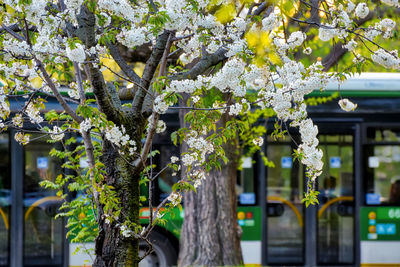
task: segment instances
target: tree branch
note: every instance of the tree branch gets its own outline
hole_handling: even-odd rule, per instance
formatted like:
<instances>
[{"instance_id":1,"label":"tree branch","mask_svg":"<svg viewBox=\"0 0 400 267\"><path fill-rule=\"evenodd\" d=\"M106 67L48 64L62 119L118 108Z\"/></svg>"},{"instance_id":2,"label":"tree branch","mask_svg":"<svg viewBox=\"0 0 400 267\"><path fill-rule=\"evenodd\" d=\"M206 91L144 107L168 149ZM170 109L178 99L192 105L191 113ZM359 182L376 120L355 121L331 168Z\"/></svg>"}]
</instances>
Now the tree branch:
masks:
<instances>
[{"instance_id":1,"label":"tree branch","mask_svg":"<svg viewBox=\"0 0 400 267\"><path fill-rule=\"evenodd\" d=\"M96 99L101 111L105 113L108 119L120 124L124 117L123 111L116 106L109 91L105 82L103 74L101 72L94 62L99 62L97 54L89 55L89 60L86 64L87 68L87 73L91 83ZM96 19L94 14L85 6L87 5L82 5L79 15L77 16L79 28L74 32L84 44L89 49L97 44L96 40L95 31L95 23Z\"/></svg>"},{"instance_id":2,"label":"tree branch","mask_svg":"<svg viewBox=\"0 0 400 267\"><path fill-rule=\"evenodd\" d=\"M132 114L138 114L141 112L145 96L146 96L146 90L143 90L149 88L152 79L166 47L168 39L171 33L168 31L164 31L158 38L155 46L149 59L146 64L142 78L140 83L140 87L138 89L132 104Z\"/></svg>"},{"instance_id":3,"label":"tree branch","mask_svg":"<svg viewBox=\"0 0 400 267\"><path fill-rule=\"evenodd\" d=\"M119 47L115 45L110 42L108 42L107 45L108 48L112 57L116 62L121 69L129 79L135 82L136 83L140 83L140 77L135 72L132 68L132 67L128 65L126 61L122 56L118 48Z\"/></svg>"}]
</instances>

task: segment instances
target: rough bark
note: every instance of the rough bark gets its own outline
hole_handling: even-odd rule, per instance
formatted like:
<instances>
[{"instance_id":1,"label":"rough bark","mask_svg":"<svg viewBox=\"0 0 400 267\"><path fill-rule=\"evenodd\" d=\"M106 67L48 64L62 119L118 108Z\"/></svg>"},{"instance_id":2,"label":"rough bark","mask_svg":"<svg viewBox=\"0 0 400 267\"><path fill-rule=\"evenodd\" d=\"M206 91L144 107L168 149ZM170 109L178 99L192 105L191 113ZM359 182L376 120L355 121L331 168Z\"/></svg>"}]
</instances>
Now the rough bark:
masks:
<instances>
[{"instance_id":1,"label":"rough bark","mask_svg":"<svg viewBox=\"0 0 400 267\"><path fill-rule=\"evenodd\" d=\"M231 140L231 142L225 145L224 149L229 160L228 164L222 164L221 170L213 170L207 174L207 179L197 188L197 193L193 192L186 193L184 197L184 212L185 216L180 241L180 250L178 264L180 266L202 266L241 265L243 261L240 244L240 238L241 230L237 222L236 215L237 202L235 189L238 157L237 152L237 144L236 140ZM180 111L180 116L181 126L183 123L184 111ZM183 151L187 151L187 147L184 143L181 148ZM225 119L218 125L221 126L225 124Z\"/></svg>"},{"instance_id":2,"label":"rough bark","mask_svg":"<svg viewBox=\"0 0 400 267\"><path fill-rule=\"evenodd\" d=\"M97 203L97 220L99 227L99 234L95 242L95 252L96 256L93 267L124 267L139 266L139 239L133 236L125 237L121 235L121 230L118 225L128 220L134 224L139 225L140 195L139 183L140 175L143 165L135 167L131 164L136 158L126 156L123 158L116 147L103 137L103 148L101 160L105 167L104 181L92 181L100 187L105 184L113 187L120 202L119 207L121 211L118 220L108 225L104 213L104 200ZM115 89L111 86L107 86L101 72L94 63L99 60L95 54L88 57L89 61L84 67L90 80L97 103L101 111L106 115L108 120L112 121L119 126L124 126L131 139L135 141L140 152L141 138L147 118L138 112L132 111L126 112L122 108ZM95 29L95 16L84 4L78 17L79 26L74 34L80 38L87 48L96 46ZM158 41L147 63L141 84L141 95L134 104L141 106L146 93L161 57L165 43L165 33ZM125 65L121 58L116 58ZM119 53L113 53L114 57ZM134 79L139 79L135 75Z\"/></svg>"},{"instance_id":3,"label":"rough bark","mask_svg":"<svg viewBox=\"0 0 400 267\"><path fill-rule=\"evenodd\" d=\"M128 164L125 160L121 158L118 152L109 142L104 141L102 161L106 166L106 170L105 183L114 187L121 202L121 212L119 220L123 222L128 218L131 222L139 223L139 178L133 167ZM100 267L105 267L114 266L112 267L138 266L139 259L138 255L139 247L139 240L134 238L129 238L123 237L120 233L120 228L114 224L107 224L103 215L103 205L97 208L98 214L99 234L95 242L95 249L96 257L93 266Z\"/></svg>"}]
</instances>

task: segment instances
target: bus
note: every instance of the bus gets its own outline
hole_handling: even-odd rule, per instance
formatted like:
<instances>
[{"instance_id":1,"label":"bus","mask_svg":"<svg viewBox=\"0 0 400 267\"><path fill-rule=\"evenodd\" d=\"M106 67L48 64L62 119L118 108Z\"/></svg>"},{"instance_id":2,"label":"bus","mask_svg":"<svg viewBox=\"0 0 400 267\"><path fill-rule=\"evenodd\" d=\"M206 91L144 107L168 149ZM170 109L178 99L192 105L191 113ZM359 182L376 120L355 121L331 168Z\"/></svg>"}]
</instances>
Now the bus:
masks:
<instances>
[{"instance_id":1,"label":"bus","mask_svg":"<svg viewBox=\"0 0 400 267\"><path fill-rule=\"evenodd\" d=\"M306 184L303 166L291 158L299 136L296 131L290 132L291 138L275 140L266 134L263 149L269 160L274 162L275 167L267 167L259 154L243 159L242 170L238 172L236 189L238 202L237 219L243 231L241 245L245 265L258 266L400 266L400 183L400 75L395 73L368 73L351 78L343 84L331 83L324 92L313 92L309 97L329 96L334 92L339 92L341 98L348 98L359 105L354 112L343 112L335 100L308 108L309 114L319 128L319 146L324 152L324 168L317 182L319 204L306 208L302 201ZM65 220L54 218L60 201L53 192L40 187L39 182L44 179L54 179L61 164L47 154L53 145L42 139L35 140L22 148L12 137L16 134L11 130L0 134L0 267L53 266L62 267L89 266L94 256L83 252L93 247L94 243L70 244L65 237ZM155 251L141 262L141 266L171 266L176 264L179 248L179 236L184 214L177 209L165 225L156 227L151 235ZM171 155L179 155L179 148L171 144L169 134L179 127L176 113L167 113L163 119L168 125L167 132L158 136L154 147L160 151L157 161L161 164L168 161ZM155 197L153 204L157 204L167 197L176 178L167 172L163 172L154 188ZM145 207L140 210L141 223L145 225L148 221L150 210ZM48 105L57 110L57 102L49 100ZM79 245L82 249L78 253L74 253ZM18 107L17 100L10 105Z\"/></svg>"}]
</instances>

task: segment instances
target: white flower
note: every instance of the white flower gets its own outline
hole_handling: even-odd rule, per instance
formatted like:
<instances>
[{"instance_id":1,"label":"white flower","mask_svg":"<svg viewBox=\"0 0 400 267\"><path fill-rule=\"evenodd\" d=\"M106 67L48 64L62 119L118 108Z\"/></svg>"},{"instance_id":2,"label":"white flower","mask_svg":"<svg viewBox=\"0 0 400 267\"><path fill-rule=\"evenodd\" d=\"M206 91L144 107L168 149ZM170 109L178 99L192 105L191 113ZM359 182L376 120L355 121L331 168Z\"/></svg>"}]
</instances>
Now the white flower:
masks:
<instances>
[{"instance_id":1,"label":"white flower","mask_svg":"<svg viewBox=\"0 0 400 267\"><path fill-rule=\"evenodd\" d=\"M175 163L179 161L179 158L175 156L173 156L170 158L171 162L171 163Z\"/></svg>"},{"instance_id":2,"label":"white flower","mask_svg":"<svg viewBox=\"0 0 400 267\"><path fill-rule=\"evenodd\" d=\"M29 143L30 139L30 135L29 134L25 134L21 132L17 132L19 133L16 133L14 137L17 142L21 144L25 144L24 145Z\"/></svg>"},{"instance_id":3,"label":"white flower","mask_svg":"<svg viewBox=\"0 0 400 267\"><path fill-rule=\"evenodd\" d=\"M242 104L238 103L234 103L236 104L231 105L229 109L229 115L233 116L237 115L241 112L243 107Z\"/></svg>"},{"instance_id":4,"label":"white flower","mask_svg":"<svg viewBox=\"0 0 400 267\"><path fill-rule=\"evenodd\" d=\"M310 47L306 47L303 51L304 54L309 55L312 53L312 49Z\"/></svg>"},{"instance_id":5,"label":"white flower","mask_svg":"<svg viewBox=\"0 0 400 267\"><path fill-rule=\"evenodd\" d=\"M356 8L355 11L356 16L357 16L362 19L368 16L369 12L369 9L366 3L359 3Z\"/></svg>"},{"instance_id":6,"label":"white flower","mask_svg":"<svg viewBox=\"0 0 400 267\"><path fill-rule=\"evenodd\" d=\"M23 126L24 120L22 116L23 115L19 113L17 114L13 117L12 122L14 126L22 128Z\"/></svg>"},{"instance_id":7,"label":"white flower","mask_svg":"<svg viewBox=\"0 0 400 267\"><path fill-rule=\"evenodd\" d=\"M351 1L349 1L347 7L346 6L346 11L347 13L351 13L354 9L355 8L355 4Z\"/></svg>"},{"instance_id":8,"label":"white flower","mask_svg":"<svg viewBox=\"0 0 400 267\"><path fill-rule=\"evenodd\" d=\"M55 140L56 141L60 141L64 138L64 134L62 130L62 129L57 126L54 126L52 131L50 132L53 134L50 134L51 139Z\"/></svg>"},{"instance_id":9,"label":"white flower","mask_svg":"<svg viewBox=\"0 0 400 267\"><path fill-rule=\"evenodd\" d=\"M120 228L122 236L123 236L127 238L131 236L132 236L133 232L126 226L124 225L123 224Z\"/></svg>"},{"instance_id":10,"label":"white flower","mask_svg":"<svg viewBox=\"0 0 400 267\"><path fill-rule=\"evenodd\" d=\"M159 97L158 95L154 101L154 106L153 106L155 111L160 114L165 114L168 109L169 106L168 105L164 100L164 98L161 94Z\"/></svg>"},{"instance_id":11,"label":"white flower","mask_svg":"<svg viewBox=\"0 0 400 267\"><path fill-rule=\"evenodd\" d=\"M263 137L260 137L253 139L253 143L257 146L262 146L262 145L264 141Z\"/></svg>"},{"instance_id":12,"label":"white flower","mask_svg":"<svg viewBox=\"0 0 400 267\"><path fill-rule=\"evenodd\" d=\"M289 48L294 48L301 45L305 39L306 37L304 33L300 31L296 31L291 34L287 41Z\"/></svg>"},{"instance_id":13,"label":"white flower","mask_svg":"<svg viewBox=\"0 0 400 267\"><path fill-rule=\"evenodd\" d=\"M183 154L182 161L183 165L187 166L191 166L196 161L196 157L194 155L190 154L185 154L184 156Z\"/></svg>"},{"instance_id":14,"label":"white flower","mask_svg":"<svg viewBox=\"0 0 400 267\"><path fill-rule=\"evenodd\" d=\"M193 103L197 103L200 99L200 97L198 96L193 96L192 99Z\"/></svg>"},{"instance_id":15,"label":"white flower","mask_svg":"<svg viewBox=\"0 0 400 267\"><path fill-rule=\"evenodd\" d=\"M86 56L83 45L82 45L79 43L75 43L75 48L71 49L69 45L67 45L66 50L67 57L72 61L80 63L82 63L86 60Z\"/></svg>"},{"instance_id":16,"label":"white flower","mask_svg":"<svg viewBox=\"0 0 400 267\"><path fill-rule=\"evenodd\" d=\"M26 110L25 110L29 117L31 122L34 123L39 123L43 122L44 118L40 116L40 112L38 108L31 102L30 101L26 108Z\"/></svg>"},{"instance_id":17,"label":"white flower","mask_svg":"<svg viewBox=\"0 0 400 267\"><path fill-rule=\"evenodd\" d=\"M381 2L387 5L391 6L400 7L399 1L397 0L381 0Z\"/></svg>"},{"instance_id":18,"label":"white flower","mask_svg":"<svg viewBox=\"0 0 400 267\"><path fill-rule=\"evenodd\" d=\"M181 203L182 197L182 195L176 192L172 192L169 196L168 198L168 202L169 200L173 206L176 206Z\"/></svg>"},{"instance_id":19,"label":"white flower","mask_svg":"<svg viewBox=\"0 0 400 267\"><path fill-rule=\"evenodd\" d=\"M353 51L356 47L357 46L357 42L352 39L353 40L351 40L345 45L342 46L350 51Z\"/></svg>"},{"instance_id":20,"label":"white flower","mask_svg":"<svg viewBox=\"0 0 400 267\"><path fill-rule=\"evenodd\" d=\"M400 68L400 60L398 57L397 51L391 51L391 53L389 53L382 49L378 49L375 53L371 55L371 59L375 62L382 65L387 68L391 68L398 69Z\"/></svg>"},{"instance_id":21,"label":"white flower","mask_svg":"<svg viewBox=\"0 0 400 267\"><path fill-rule=\"evenodd\" d=\"M83 120L80 124L80 131L83 132L87 132L92 127L90 119L87 119Z\"/></svg>"},{"instance_id":22,"label":"white flower","mask_svg":"<svg viewBox=\"0 0 400 267\"><path fill-rule=\"evenodd\" d=\"M279 25L279 21L277 16L276 14L272 12L270 15L262 20L263 30L264 31L268 31L272 30L278 26Z\"/></svg>"},{"instance_id":23,"label":"white flower","mask_svg":"<svg viewBox=\"0 0 400 267\"><path fill-rule=\"evenodd\" d=\"M161 133L165 131L167 127L166 126L165 122L161 120L160 120L157 122L156 133Z\"/></svg>"},{"instance_id":24,"label":"white flower","mask_svg":"<svg viewBox=\"0 0 400 267\"><path fill-rule=\"evenodd\" d=\"M349 112L349 111L353 111L357 108L357 104L352 103L350 100L346 99L341 99L338 103L342 110Z\"/></svg>"}]
</instances>

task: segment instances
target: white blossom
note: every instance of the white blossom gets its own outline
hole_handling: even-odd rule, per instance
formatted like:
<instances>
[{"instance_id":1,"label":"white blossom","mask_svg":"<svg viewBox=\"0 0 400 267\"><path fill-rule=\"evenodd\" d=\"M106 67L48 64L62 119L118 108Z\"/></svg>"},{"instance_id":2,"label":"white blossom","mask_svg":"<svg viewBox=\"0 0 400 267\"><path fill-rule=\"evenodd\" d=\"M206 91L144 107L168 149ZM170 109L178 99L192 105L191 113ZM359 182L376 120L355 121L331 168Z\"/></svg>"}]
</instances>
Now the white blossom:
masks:
<instances>
[{"instance_id":1,"label":"white blossom","mask_svg":"<svg viewBox=\"0 0 400 267\"><path fill-rule=\"evenodd\" d=\"M128 238L132 236L133 235L133 231L129 229L126 225L122 225L120 228L122 236L126 238Z\"/></svg>"},{"instance_id":2,"label":"white blossom","mask_svg":"<svg viewBox=\"0 0 400 267\"><path fill-rule=\"evenodd\" d=\"M258 146L262 146L264 141L263 137L258 137L254 139L253 140L254 145Z\"/></svg>"},{"instance_id":3,"label":"white blossom","mask_svg":"<svg viewBox=\"0 0 400 267\"><path fill-rule=\"evenodd\" d=\"M22 116L23 115L19 113L17 114L13 117L12 122L15 127L19 127L22 128L23 126L24 120Z\"/></svg>"},{"instance_id":4,"label":"white blossom","mask_svg":"<svg viewBox=\"0 0 400 267\"><path fill-rule=\"evenodd\" d=\"M158 120L156 129L156 133L163 133L166 129L167 127L165 122L161 120Z\"/></svg>"},{"instance_id":5,"label":"white blossom","mask_svg":"<svg viewBox=\"0 0 400 267\"><path fill-rule=\"evenodd\" d=\"M399 1L397 0L381 0L381 2L385 4L390 6L394 6L398 8L400 7Z\"/></svg>"},{"instance_id":6,"label":"white blossom","mask_svg":"<svg viewBox=\"0 0 400 267\"><path fill-rule=\"evenodd\" d=\"M309 55L312 53L312 49L310 47L306 47L303 51L304 54Z\"/></svg>"},{"instance_id":7,"label":"white blossom","mask_svg":"<svg viewBox=\"0 0 400 267\"><path fill-rule=\"evenodd\" d=\"M25 111L30 119L31 122L34 123L39 123L43 122L44 119L43 118L40 114L40 112L38 108L32 103L34 102L29 102L29 103L26 107Z\"/></svg>"},{"instance_id":8,"label":"white blossom","mask_svg":"<svg viewBox=\"0 0 400 267\"><path fill-rule=\"evenodd\" d=\"M180 193L176 192L172 192L168 197L168 201L170 201L173 206L176 206L181 203L182 197L182 195Z\"/></svg>"},{"instance_id":9,"label":"white blossom","mask_svg":"<svg viewBox=\"0 0 400 267\"><path fill-rule=\"evenodd\" d=\"M64 134L62 129L57 126L54 126L52 131L51 132L50 136L51 138L52 139L56 141L60 141L64 138Z\"/></svg>"},{"instance_id":10,"label":"white blossom","mask_svg":"<svg viewBox=\"0 0 400 267\"><path fill-rule=\"evenodd\" d=\"M92 125L90 119L87 119L83 120L80 124L80 131L82 132L86 132L91 129Z\"/></svg>"},{"instance_id":11,"label":"white blossom","mask_svg":"<svg viewBox=\"0 0 400 267\"><path fill-rule=\"evenodd\" d=\"M18 143L23 144L24 144L24 145L29 143L30 139L30 135L29 134L25 134L21 132L17 132L14 137L14 138Z\"/></svg>"},{"instance_id":12,"label":"white blossom","mask_svg":"<svg viewBox=\"0 0 400 267\"><path fill-rule=\"evenodd\" d=\"M357 46L357 42L353 40L351 40L345 45L342 46L350 51L354 51Z\"/></svg>"},{"instance_id":13,"label":"white blossom","mask_svg":"<svg viewBox=\"0 0 400 267\"><path fill-rule=\"evenodd\" d=\"M362 19L368 16L369 12L369 9L366 3L359 3L356 8L355 11L356 16L357 16Z\"/></svg>"},{"instance_id":14,"label":"white blossom","mask_svg":"<svg viewBox=\"0 0 400 267\"><path fill-rule=\"evenodd\" d=\"M353 111L357 108L357 104L352 103L349 99L345 98L346 99L340 99L338 103L342 110L347 111L345 112Z\"/></svg>"},{"instance_id":15,"label":"white blossom","mask_svg":"<svg viewBox=\"0 0 400 267\"><path fill-rule=\"evenodd\" d=\"M179 161L179 158L175 156L171 156L170 161L171 159L171 163L173 163L173 164Z\"/></svg>"},{"instance_id":16,"label":"white blossom","mask_svg":"<svg viewBox=\"0 0 400 267\"><path fill-rule=\"evenodd\" d=\"M398 69L400 68L400 60L398 57L397 51L395 50L390 53L389 53L382 49L378 49L375 53L371 55L371 59L375 62L382 65L387 68L391 68Z\"/></svg>"},{"instance_id":17,"label":"white blossom","mask_svg":"<svg viewBox=\"0 0 400 267\"><path fill-rule=\"evenodd\" d=\"M84 48L80 43L75 43L74 46L76 47L72 48L68 45L67 44L66 51L67 57L72 61L80 63L82 63L86 60L86 56Z\"/></svg>"},{"instance_id":18,"label":"white blossom","mask_svg":"<svg viewBox=\"0 0 400 267\"><path fill-rule=\"evenodd\" d=\"M296 31L291 34L287 41L288 46L293 49L294 48L301 45L304 41L306 37L304 33L300 31Z\"/></svg>"},{"instance_id":19,"label":"white blossom","mask_svg":"<svg viewBox=\"0 0 400 267\"><path fill-rule=\"evenodd\" d=\"M356 7L354 3L353 2L349 0L348 3L347 8L346 6L346 11L347 13L351 13L355 8Z\"/></svg>"}]
</instances>

